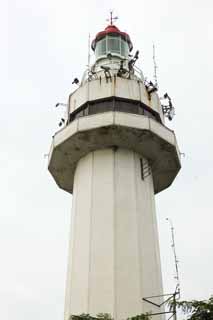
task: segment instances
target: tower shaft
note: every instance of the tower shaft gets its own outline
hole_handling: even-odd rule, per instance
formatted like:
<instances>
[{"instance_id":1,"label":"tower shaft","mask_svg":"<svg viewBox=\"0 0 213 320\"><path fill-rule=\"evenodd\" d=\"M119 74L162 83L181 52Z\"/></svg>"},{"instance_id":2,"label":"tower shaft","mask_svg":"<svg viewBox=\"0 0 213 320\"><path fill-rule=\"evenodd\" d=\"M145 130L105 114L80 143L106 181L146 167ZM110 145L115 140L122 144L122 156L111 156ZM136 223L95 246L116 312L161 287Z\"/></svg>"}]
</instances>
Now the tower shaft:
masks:
<instances>
[{"instance_id":1,"label":"tower shaft","mask_svg":"<svg viewBox=\"0 0 213 320\"><path fill-rule=\"evenodd\" d=\"M159 309L142 301L143 297L162 294L162 286L160 260L152 174L144 175L143 171L147 173L148 162L137 153L126 149L113 147L91 152L79 160L75 173L72 212L72 223L66 291L65 314L65 320L69 319L70 315L78 315L84 313L88 313L94 316L100 313L109 313L116 319L124 319L128 317L151 311L159 312ZM141 164L145 164L145 170Z\"/></svg>"}]
</instances>

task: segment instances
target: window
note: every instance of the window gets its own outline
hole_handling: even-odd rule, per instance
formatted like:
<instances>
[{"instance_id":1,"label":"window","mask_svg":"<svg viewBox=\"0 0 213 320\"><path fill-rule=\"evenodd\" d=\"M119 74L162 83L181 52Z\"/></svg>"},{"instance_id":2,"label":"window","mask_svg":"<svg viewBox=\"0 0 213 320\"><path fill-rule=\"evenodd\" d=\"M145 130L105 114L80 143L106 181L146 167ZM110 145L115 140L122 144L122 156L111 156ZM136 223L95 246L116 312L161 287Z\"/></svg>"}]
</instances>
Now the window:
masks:
<instances>
[{"instance_id":1,"label":"window","mask_svg":"<svg viewBox=\"0 0 213 320\"><path fill-rule=\"evenodd\" d=\"M93 104L89 104L89 110L88 114L90 115L95 114L102 112L101 108L99 107L101 107L100 103L95 103Z\"/></svg>"},{"instance_id":2,"label":"window","mask_svg":"<svg viewBox=\"0 0 213 320\"><path fill-rule=\"evenodd\" d=\"M138 110L138 114L143 115L144 115L144 109L140 106L142 105L139 105Z\"/></svg>"},{"instance_id":3,"label":"window","mask_svg":"<svg viewBox=\"0 0 213 320\"><path fill-rule=\"evenodd\" d=\"M125 57L127 57L129 52L128 46L127 42L122 39L121 40L121 55Z\"/></svg>"},{"instance_id":4,"label":"window","mask_svg":"<svg viewBox=\"0 0 213 320\"><path fill-rule=\"evenodd\" d=\"M113 109L113 101L111 100L105 100L107 101L102 101L94 103L89 104L89 114L93 114L105 112L114 110Z\"/></svg>"},{"instance_id":5,"label":"window","mask_svg":"<svg viewBox=\"0 0 213 320\"><path fill-rule=\"evenodd\" d=\"M136 104L131 102L119 100L116 100L115 103L115 109L116 111L125 112L131 113L138 114L138 105L140 104Z\"/></svg>"},{"instance_id":6,"label":"window","mask_svg":"<svg viewBox=\"0 0 213 320\"><path fill-rule=\"evenodd\" d=\"M86 107L84 110L84 116L87 116L89 113L89 108L87 104Z\"/></svg>"},{"instance_id":7,"label":"window","mask_svg":"<svg viewBox=\"0 0 213 320\"><path fill-rule=\"evenodd\" d=\"M121 99L117 97L112 97L110 98L105 99L107 100L92 101L88 102L80 107L72 113L70 115L70 122L78 118L89 115L106 112L111 111L116 111L135 114L144 115L157 121L161 123L161 120L158 113L148 110L148 107L138 101L133 101L129 100Z\"/></svg>"},{"instance_id":8,"label":"window","mask_svg":"<svg viewBox=\"0 0 213 320\"><path fill-rule=\"evenodd\" d=\"M96 56L96 58L100 56L106 55L106 38L99 40L97 43L95 52Z\"/></svg>"},{"instance_id":9,"label":"window","mask_svg":"<svg viewBox=\"0 0 213 320\"><path fill-rule=\"evenodd\" d=\"M96 59L107 54L109 52L113 54L113 53L118 54L124 57L128 57L129 50L128 43L123 39L119 36L114 36L110 35L112 36L104 36L106 37L102 39L97 42L95 51Z\"/></svg>"},{"instance_id":10,"label":"window","mask_svg":"<svg viewBox=\"0 0 213 320\"><path fill-rule=\"evenodd\" d=\"M153 114L148 110L144 109L144 115L146 115L146 116L155 120L156 120L156 118L154 114Z\"/></svg>"},{"instance_id":11,"label":"window","mask_svg":"<svg viewBox=\"0 0 213 320\"><path fill-rule=\"evenodd\" d=\"M84 116L84 115L83 111L85 110L82 110L81 111L75 114L75 118L78 118Z\"/></svg>"},{"instance_id":12,"label":"window","mask_svg":"<svg viewBox=\"0 0 213 320\"><path fill-rule=\"evenodd\" d=\"M107 50L108 52L120 54L120 37L108 37L107 46Z\"/></svg>"}]
</instances>

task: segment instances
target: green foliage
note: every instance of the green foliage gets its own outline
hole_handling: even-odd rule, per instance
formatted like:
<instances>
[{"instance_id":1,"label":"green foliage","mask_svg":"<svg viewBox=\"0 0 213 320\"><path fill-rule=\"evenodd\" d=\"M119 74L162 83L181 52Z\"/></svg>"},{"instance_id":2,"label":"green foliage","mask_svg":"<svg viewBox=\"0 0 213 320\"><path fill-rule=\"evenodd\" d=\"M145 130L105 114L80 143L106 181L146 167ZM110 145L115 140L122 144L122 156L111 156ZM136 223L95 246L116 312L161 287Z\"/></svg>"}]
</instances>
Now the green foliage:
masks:
<instances>
[{"instance_id":1,"label":"green foliage","mask_svg":"<svg viewBox=\"0 0 213 320\"><path fill-rule=\"evenodd\" d=\"M181 310L183 313L187 315L187 319L192 320L213 320L213 297L209 297L211 298L208 300L199 301L195 300L189 301L176 301L175 303L177 308ZM174 307L174 302L170 302L170 309L171 311Z\"/></svg>"},{"instance_id":2,"label":"green foliage","mask_svg":"<svg viewBox=\"0 0 213 320\"><path fill-rule=\"evenodd\" d=\"M113 319L110 314L106 313L100 313L98 314L97 315L98 320L99 319L106 320L113 320Z\"/></svg>"},{"instance_id":3,"label":"green foliage","mask_svg":"<svg viewBox=\"0 0 213 320\"><path fill-rule=\"evenodd\" d=\"M175 301L169 302L169 306L171 312L175 308L180 309L183 313L187 315L187 319L190 320L213 320L213 296L206 300L200 301L196 300L188 301ZM71 315L70 320L113 320L113 319L110 314L106 313L100 313L95 317L94 317L88 314L75 315ZM145 313L147 314L142 314L127 318L126 320L150 320L151 318L151 314L149 313Z\"/></svg>"},{"instance_id":4,"label":"green foliage","mask_svg":"<svg viewBox=\"0 0 213 320\"><path fill-rule=\"evenodd\" d=\"M106 313L100 313L95 317L94 317L89 314L72 315L71 314L70 320L72 319L73 320L100 320L98 319L103 320L113 320L110 314Z\"/></svg>"},{"instance_id":5,"label":"green foliage","mask_svg":"<svg viewBox=\"0 0 213 320\"><path fill-rule=\"evenodd\" d=\"M70 320L113 320L113 319L110 314L106 313L100 313L95 317L94 317L88 314L75 315L71 315ZM142 314L131 317L130 317L126 320L150 320L150 316L149 313L145 313L147 314Z\"/></svg>"},{"instance_id":6,"label":"green foliage","mask_svg":"<svg viewBox=\"0 0 213 320\"><path fill-rule=\"evenodd\" d=\"M150 314L148 313L144 314L142 314L131 317L126 320L150 320Z\"/></svg>"},{"instance_id":7,"label":"green foliage","mask_svg":"<svg viewBox=\"0 0 213 320\"><path fill-rule=\"evenodd\" d=\"M88 314L83 314L85 313L78 315L71 315L69 319L72 320L70 319L75 320L89 320L93 318Z\"/></svg>"}]
</instances>

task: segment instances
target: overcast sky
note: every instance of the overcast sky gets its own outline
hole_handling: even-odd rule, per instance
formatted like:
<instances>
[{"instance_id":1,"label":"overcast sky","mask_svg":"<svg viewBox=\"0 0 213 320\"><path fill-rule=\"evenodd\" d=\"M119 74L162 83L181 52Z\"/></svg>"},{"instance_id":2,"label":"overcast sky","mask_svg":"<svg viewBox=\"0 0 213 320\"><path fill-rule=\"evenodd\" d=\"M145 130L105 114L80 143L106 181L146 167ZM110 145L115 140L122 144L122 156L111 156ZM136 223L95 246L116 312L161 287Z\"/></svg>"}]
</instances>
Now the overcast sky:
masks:
<instances>
[{"instance_id":1,"label":"overcast sky","mask_svg":"<svg viewBox=\"0 0 213 320\"><path fill-rule=\"evenodd\" d=\"M111 8L119 18L117 25L121 30L128 32L133 42L134 50L140 49L140 60L138 65L150 80L153 76L152 53L152 43L155 42L160 93L168 92L172 98L176 109L176 118L171 122L167 122L167 126L175 130L181 151L186 155L182 159L182 169L176 180L170 188L156 196L156 202L165 293L174 291L175 282L170 230L166 217L171 218L175 227L177 252L179 260L182 299L203 299L213 294L213 212L212 208L213 190L213 104L212 91L213 67L213 0L111 1L33 0L8 0L9 2L2 5L0 21L1 49L0 53L1 111L0 140L1 138L0 175L1 207L0 214L0 311L1 319L8 320L63 320L65 282L72 197L57 187L47 169L47 158L52 136L58 128L58 123L63 109L54 109L56 102L66 102L69 94L75 87L71 84L74 77L80 78L87 64L88 44L88 33L93 37L106 26L106 19Z\"/></svg>"}]
</instances>

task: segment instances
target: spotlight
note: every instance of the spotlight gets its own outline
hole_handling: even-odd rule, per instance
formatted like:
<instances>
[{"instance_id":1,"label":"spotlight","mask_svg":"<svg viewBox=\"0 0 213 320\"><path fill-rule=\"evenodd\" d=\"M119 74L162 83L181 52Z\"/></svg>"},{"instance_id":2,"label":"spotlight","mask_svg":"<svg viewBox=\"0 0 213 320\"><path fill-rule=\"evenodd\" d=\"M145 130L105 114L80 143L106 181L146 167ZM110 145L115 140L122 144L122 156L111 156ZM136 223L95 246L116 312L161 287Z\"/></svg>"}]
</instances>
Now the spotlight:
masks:
<instances>
[{"instance_id":1,"label":"spotlight","mask_svg":"<svg viewBox=\"0 0 213 320\"><path fill-rule=\"evenodd\" d=\"M101 66L101 67L105 72L109 72L110 68L110 67L105 66Z\"/></svg>"},{"instance_id":2,"label":"spotlight","mask_svg":"<svg viewBox=\"0 0 213 320\"><path fill-rule=\"evenodd\" d=\"M107 57L110 61L112 58L112 54L110 52L107 54Z\"/></svg>"},{"instance_id":3,"label":"spotlight","mask_svg":"<svg viewBox=\"0 0 213 320\"><path fill-rule=\"evenodd\" d=\"M59 123L60 128L63 124L64 122L65 124L65 119L63 118L62 117L60 122Z\"/></svg>"},{"instance_id":4,"label":"spotlight","mask_svg":"<svg viewBox=\"0 0 213 320\"><path fill-rule=\"evenodd\" d=\"M58 103L54 106L56 107L63 106L67 106L67 104L63 103Z\"/></svg>"},{"instance_id":5,"label":"spotlight","mask_svg":"<svg viewBox=\"0 0 213 320\"><path fill-rule=\"evenodd\" d=\"M79 82L78 78L74 78L73 82L71 83L74 84L79 84Z\"/></svg>"},{"instance_id":6,"label":"spotlight","mask_svg":"<svg viewBox=\"0 0 213 320\"><path fill-rule=\"evenodd\" d=\"M134 59L136 59L136 61L139 57L139 50L137 50L135 54Z\"/></svg>"},{"instance_id":7,"label":"spotlight","mask_svg":"<svg viewBox=\"0 0 213 320\"><path fill-rule=\"evenodd\" d=\"M170 121L174 118L175 112L174 106L173 108L172 106L168 113L168 118Z\"/></svg>"}]
</instances>

